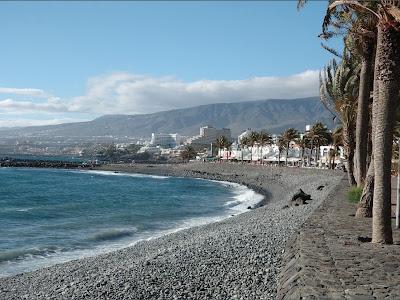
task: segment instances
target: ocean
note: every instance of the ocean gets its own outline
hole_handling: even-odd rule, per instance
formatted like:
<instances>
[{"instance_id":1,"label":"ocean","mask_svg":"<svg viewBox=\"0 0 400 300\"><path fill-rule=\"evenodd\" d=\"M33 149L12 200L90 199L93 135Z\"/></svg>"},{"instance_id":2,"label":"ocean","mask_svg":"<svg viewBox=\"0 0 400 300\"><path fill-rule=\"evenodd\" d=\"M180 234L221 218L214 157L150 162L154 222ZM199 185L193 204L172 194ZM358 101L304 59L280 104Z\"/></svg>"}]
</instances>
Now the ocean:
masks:
<instances>
[{"instance_id":1,"label":"ocean","mask_svg":"<svg viewBox=\"0 0 400 300\"><path fill-rule=\"evenodd\" d=\"M71 260L108 252L132 245L141 240L153 238L182 229L217 221L245 211L251 206L262 200L262 196L243 186L237 184L197 179L108 172L104 171L89 171L46 169L0 168L0 277L8 276Z\"/></svg>"}]
</instances>

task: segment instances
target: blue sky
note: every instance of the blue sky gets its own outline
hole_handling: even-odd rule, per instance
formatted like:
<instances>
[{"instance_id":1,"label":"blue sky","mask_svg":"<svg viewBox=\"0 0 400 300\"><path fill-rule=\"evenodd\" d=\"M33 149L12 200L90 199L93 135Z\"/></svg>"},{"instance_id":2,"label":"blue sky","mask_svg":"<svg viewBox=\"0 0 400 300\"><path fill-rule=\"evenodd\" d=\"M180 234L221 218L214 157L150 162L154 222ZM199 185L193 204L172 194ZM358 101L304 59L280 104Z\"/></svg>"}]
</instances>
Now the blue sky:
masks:
<instances>
[{"instance_id":1,"label":"blue sky","mask_svg":"<svg viewBox=\"0 0 400 300\"><path fill-rule=\"evenodd\" d=\"M324 1L312 1L298 13L295 1L231 2L74 2L14 2L0 3L0 33L2 40L0 51L0 126L40 124L89 119L108 113L143 113L207 103L240 101L270 98L290 98L317 95L317 71L332 57L320 47L318 36L326 6Z\"/></svg>"}]
</instances>

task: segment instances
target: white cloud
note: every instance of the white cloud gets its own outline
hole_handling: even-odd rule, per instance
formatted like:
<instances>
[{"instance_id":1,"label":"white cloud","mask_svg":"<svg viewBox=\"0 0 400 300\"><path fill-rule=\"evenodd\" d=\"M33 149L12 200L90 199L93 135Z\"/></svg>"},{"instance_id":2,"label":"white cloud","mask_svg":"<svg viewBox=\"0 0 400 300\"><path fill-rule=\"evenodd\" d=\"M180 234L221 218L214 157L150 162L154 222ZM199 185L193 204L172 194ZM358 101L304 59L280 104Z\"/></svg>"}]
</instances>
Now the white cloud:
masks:
<instances>
[{"instance_id":1,"label":"white cloud","mask_svg":"<svg viewBox=\"0 0 400 300\"><path fill-rule=\"evenodd\" d=\"M298 98L318 95L318 71L306 71L302 73L286 77L257 77L241 80L202 80L191 82L185 82L172 77L154 77L125 73L118 73L92 78L88 81L86 95L74 98L70 105L70 110L77 111L91 112L100 114L111 113L149 113L164 110L221 102L235 102L276 98Z\"/></svg>"},{"instance_id":2,"label":"white cloud","mask_svg":"<svg viewBox=\"0 0 400 300\"><path fill-rule=\"evenodd\" d=\"M0 115L9 115L8 120L0 118L0 127L9 124L37 125L42 124L56 124L59 120L54 120L54 114L67 114L73 119L80 115L95 116L106 114L126 114L149 113L166 110L220 102L236 102L274 98L279 99L299 98L318 95L318 70L310 70L295 75L284 77L257 77L240 80L202 80L187 82L171 77L155 77L126 73L115 73L94 77L88 80L85 94L71 99L62 99L51 95L40 89L28 88L24 89L0 87L0 94L15 95L4 100L0 100ZM35 115L35 119L26 118L23 122L24 114ZM16 121L10 121L10 116L14 116Z\"/></svg>"},{"instance_id":3,"label":"white cloud","mask_svg":"<svg viewBox=\"0 0 400 300\"><path fill-rule=\"evenodd\" d=\"M44 119L46 120L40 119L23 118L21 119L0 119L0 128L3 127L15 127L34 126L51 125L55 125L70 122L76 122L81 121L73 118L68 118Z\"/></svg>"},{"instance_id":4,"label":"white cloud","mask_svg":"<svg viewBox=\"0 0 400 300\"><path fill-rule=\"evenodd\" d=\"M21 112L36 112L34 111L43 112L64 112L68 111L68 106L64 102L63 104L59 98L50 98L45 102L41 102L37 103L32 101L19 101L12 99L6 99L0 101L0 110L10 111L12 112L16 111Z\"/></svg>"},{"instance_id":5,"label":"white cloud","mask_svg":"<svg viewBox=\"0 0 400 300\"><path fill-rule=\"evenodd\" d=\"M40 89L26 88L10 88L0 87L0 94L7 94L18 95L36 97L46 97L47 95L44 91Z\"/></svg>"}]
</instances>

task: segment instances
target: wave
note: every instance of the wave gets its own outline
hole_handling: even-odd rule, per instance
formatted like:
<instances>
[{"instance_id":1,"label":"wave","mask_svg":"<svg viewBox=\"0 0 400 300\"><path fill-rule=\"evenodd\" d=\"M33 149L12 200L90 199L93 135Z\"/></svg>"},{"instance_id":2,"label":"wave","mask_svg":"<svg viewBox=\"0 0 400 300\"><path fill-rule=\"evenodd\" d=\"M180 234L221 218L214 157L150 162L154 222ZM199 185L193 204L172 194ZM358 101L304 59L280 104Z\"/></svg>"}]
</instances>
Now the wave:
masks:
<instances>
[{"instance_id":1,"label":"wave","mask_svg":"<svg viewBox=\"0 0 400 300\"><path fill-rule=\"evenodd\" d=\"M228 201L225 204L228 208L237 211L242 212L246 211L249 206L253 207L259 203L264 199L264 196L256 192L250 188L244 185L227 181L210 180L208 179L198 178L196 179L209 181L217 183L226 187L233 188L231 189L235 196L230 197Z\"/></svg>"},{"instance_id":2,"label":"wave","mask_svg":"<svg viewBox=\"0 0 400 300\"><path fill-rule=\"evenodd\" d=\"M40 257L45 257L45 256L61 252L67 250L62 248L54 246L54 247L50 246L50 247L39 248L17 249L10 250L6 251L1 251L0 254L0 263L13 260L19 260L27 258Z\"/></svg>"},{"instance_id":3,"label":"wave","mask_svg":"<svg viewBox=\"0 0 400 300\"><path fill-rule=\"evenodd\" d=\"M126 237L131 236L136 232L136 228L135 230L129 229L111 229L97 233L88 239L90 241L101 241L114 240Z\"/></svg>"},{"instance_id":4,"label":"wave","mask_svg":"<svg viewBox=\"0 0 400 300\"><path fill-rule=\"evenodd\" d=\"M162 179L166 179L170 177L167 176L155 175L142 174L136 173L129 173L113 171L106 171L88 170L84 170L80 171L70 171L73 172L86 173L98 175L109 176L123 176L127 177L144 178Z\"/></svg>"},{"instance_id":5,"label":"wave","mask_svg":"<svg viewBox=\"0 0 400 300\"><path fill-rule=\"evenodd\" d=\"M239 211L242 211L247 210L248 206L253 207L264 199L264 196L255 192L255 191L245 186L239 185L233 187L233 192L235 195L230 199L233 199L229 201L224 205L232 209Z\"/></svg>"}]
</instances>

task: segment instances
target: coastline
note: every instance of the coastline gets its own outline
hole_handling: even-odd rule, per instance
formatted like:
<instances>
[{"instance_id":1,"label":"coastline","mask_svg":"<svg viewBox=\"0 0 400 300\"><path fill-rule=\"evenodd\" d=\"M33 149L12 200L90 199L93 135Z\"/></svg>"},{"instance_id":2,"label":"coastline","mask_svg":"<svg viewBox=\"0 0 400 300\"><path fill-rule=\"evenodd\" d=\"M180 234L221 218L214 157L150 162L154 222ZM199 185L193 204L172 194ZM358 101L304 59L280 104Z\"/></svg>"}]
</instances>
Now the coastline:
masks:
<instances>
[{"instance_id":1,"label":"coastline","mask_svg":"<svg viewBox=\"0 0 400 300\"><path fill-rule=\"evenodd\" d=\"M95 299L105 295L111 299L125 298L136 299L171 299L175 296L184 298L203 299L209 297L216 299L234 298L271 299L276 296L276 279L284 246L289 237L298 229L318 205L336 189L344 174L333 171L321 170L308 170L292 168L280 168L234 164L202 164L168 165L109 165L94 169L99 170L169 176L190 177L232 182L244 185L263 195L264 199L258 208L217 222L186 229L157 238L140 242L131 247L98 256L81 259L19 275L0 279L0 296L5 299L11 299L26 295L31 299L50 297L66 298L81 297ZM300 187L311 193L314 200L305 206L283 209L289 198ZM322 184L327 186L321 191L317 191L316 187Z\"/></svg>"}]
</instances>

